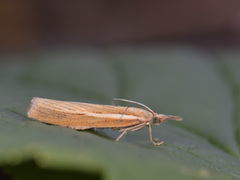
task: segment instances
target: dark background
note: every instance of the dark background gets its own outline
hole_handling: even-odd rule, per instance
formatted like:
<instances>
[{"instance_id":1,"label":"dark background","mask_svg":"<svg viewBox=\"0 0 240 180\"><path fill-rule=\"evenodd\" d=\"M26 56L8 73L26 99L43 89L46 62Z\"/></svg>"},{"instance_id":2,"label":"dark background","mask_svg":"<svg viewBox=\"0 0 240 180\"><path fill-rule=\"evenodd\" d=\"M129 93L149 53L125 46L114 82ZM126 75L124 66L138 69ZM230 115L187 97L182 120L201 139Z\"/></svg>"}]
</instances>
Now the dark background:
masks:
<instances>
[{"instance_id":1,"label":"dark background","mask_svg":"<svg viewBox=\"0 0 240 180\"><path fill-rule=\"evenodd\" d=\"M165 43L169 41L180 41L191 42L212 47L219 46L234 46L239 45L240 13L240 2L237 0L207 0L201 1L197 0L169 1L142 0L136 1L132 0L114 1L100 0L84 1L44 1L40 0L32 1L23 1L12 0L8 1L0 1L0 52L5 52L26 51L41 47L50 47L58 45L95 45L99 46L132 43Z\"/></svg>"}]
</instances>

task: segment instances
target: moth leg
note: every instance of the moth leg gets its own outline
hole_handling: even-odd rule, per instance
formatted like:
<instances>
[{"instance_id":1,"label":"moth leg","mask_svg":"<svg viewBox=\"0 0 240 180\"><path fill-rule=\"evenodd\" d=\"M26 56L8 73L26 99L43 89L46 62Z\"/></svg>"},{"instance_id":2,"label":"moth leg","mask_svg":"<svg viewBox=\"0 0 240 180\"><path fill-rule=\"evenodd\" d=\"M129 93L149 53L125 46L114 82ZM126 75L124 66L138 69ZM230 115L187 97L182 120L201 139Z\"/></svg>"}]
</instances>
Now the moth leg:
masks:
<instances>
[{"instance_id":1,"label":"moth leg","mask_svg":"<svg viewBox=\"0 0 240 180\"><path fill-rule=\"evenodd\" d=\"M149 126L149 130L150 140L154 145L159 145L163 144L163 141L162 141L158 143L156 141L159 139L154 139L152 136L152 129L150 124L147 126Z\"/></svg>"},{"instance_id":2,"label":"moth leg","mask_svg":"<svg viewBox=\"0 0 240 180\"><path fill-rule=\"evenodd\" d=\"M123 131L123 132L116 140L117 143L121 137L125 134L127 134L127 131Z\"/></svg>"},{"instance_id":3,"label":"moth leg","mask_svg":"<svg viewBox=\"0 0 240 180\"><path fill-rule=\"evenodd\" d=\"M127 106L123 113L119 119L117 123L119 123L124 115L125 115L126 112L129 107Z\"/></svg>"},{"instance_id":4,"label":"moth leg","mask_svg":"<svg viewBox=\"0 0 240 180\"><path fill-rule=\"evenodd\" d=\"M127 110L129 107L130 106L127 106L123 113L118 121L118 124L122 118L125 114ZM114 100L116 100L114 97L112 100L112 105L116 105L114 103Z\"/></svg>"}]
</instances>

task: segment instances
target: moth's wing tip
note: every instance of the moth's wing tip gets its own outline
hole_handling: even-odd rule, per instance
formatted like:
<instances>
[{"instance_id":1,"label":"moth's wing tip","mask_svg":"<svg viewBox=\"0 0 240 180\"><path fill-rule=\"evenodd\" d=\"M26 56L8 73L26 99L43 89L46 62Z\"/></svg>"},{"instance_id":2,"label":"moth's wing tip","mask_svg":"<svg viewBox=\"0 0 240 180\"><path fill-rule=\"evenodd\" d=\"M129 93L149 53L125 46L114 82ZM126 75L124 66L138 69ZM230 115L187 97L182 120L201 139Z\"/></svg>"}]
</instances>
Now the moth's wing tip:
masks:
<instances>
[{"instance_id":1,"label":"moth's wing tip","mask_svg":"<svg viewBox=\"0 0 240 180\"><path fill-rule=\"evenodd\" d=\"M27 110L27 113L28 117L31 117L32 112L37 104L37 102L42 98L34 97L33 97L29 106Z\"/></svg>"}]
</instances>

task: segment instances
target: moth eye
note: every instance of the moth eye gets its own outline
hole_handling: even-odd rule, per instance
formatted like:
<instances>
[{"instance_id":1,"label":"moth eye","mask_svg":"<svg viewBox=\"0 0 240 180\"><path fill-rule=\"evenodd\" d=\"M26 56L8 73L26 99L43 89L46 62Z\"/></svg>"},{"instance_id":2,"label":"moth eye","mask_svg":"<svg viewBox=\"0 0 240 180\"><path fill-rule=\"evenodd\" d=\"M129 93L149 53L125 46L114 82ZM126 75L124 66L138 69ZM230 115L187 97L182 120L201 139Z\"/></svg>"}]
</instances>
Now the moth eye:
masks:
<instances>
[{"instance_id":1,"label":"moth eye","mask_svg":"<svg viewBox=\"0 0 240 180\"><path fill-rule=\"evenodd\" d=\"M153 119L153 123L159 123L159 118L155 117Z\"/></svg>"}]
</instances>

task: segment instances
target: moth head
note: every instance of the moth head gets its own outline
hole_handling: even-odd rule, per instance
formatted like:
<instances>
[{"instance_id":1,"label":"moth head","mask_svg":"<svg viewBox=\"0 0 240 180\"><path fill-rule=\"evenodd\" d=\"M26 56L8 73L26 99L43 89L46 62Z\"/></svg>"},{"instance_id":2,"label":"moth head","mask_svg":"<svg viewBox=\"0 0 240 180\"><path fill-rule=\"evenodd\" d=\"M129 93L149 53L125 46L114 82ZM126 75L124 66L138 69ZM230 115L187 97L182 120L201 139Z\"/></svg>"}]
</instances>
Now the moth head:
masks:
<instances>
[{"instance_id":1,"label":"moth head","mask_svg":"<svg viewBox=\"0 0 240 180\"><path fill-rule=\"evenodd\" d=\"M154 114L153 120L153 124L158 125L167 121L170 120L182 121L184 119L180 116L167 115L161 114Z\"/></svg>"}]
</instances>

